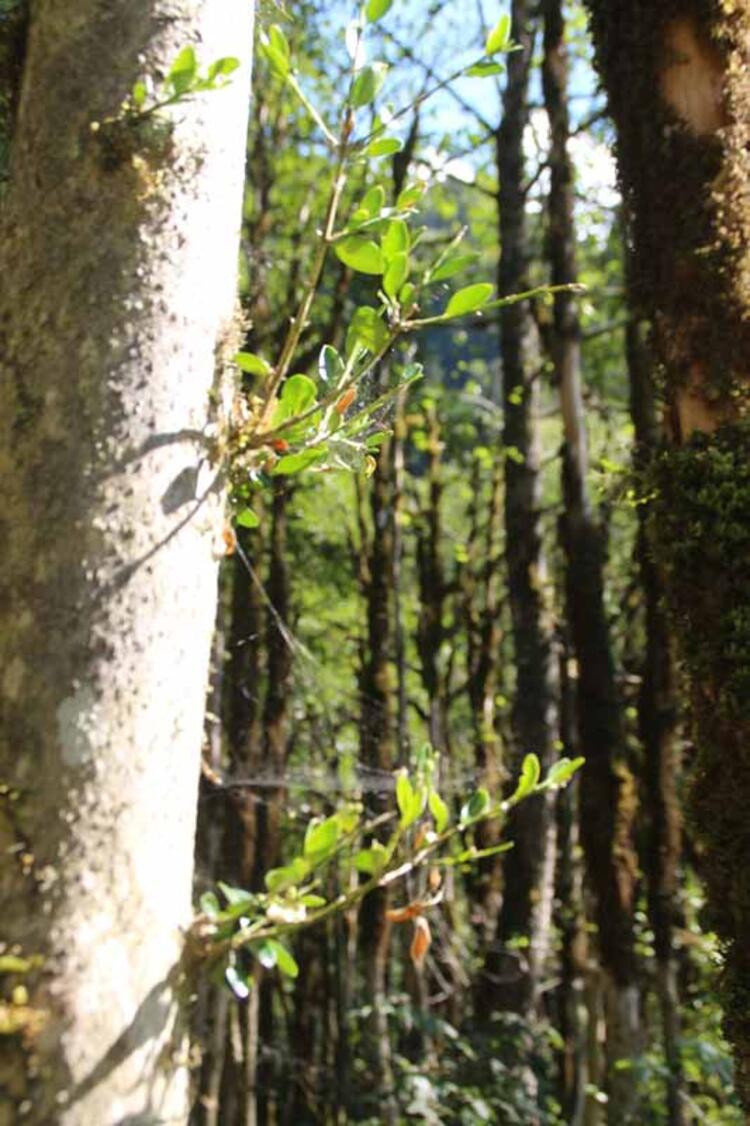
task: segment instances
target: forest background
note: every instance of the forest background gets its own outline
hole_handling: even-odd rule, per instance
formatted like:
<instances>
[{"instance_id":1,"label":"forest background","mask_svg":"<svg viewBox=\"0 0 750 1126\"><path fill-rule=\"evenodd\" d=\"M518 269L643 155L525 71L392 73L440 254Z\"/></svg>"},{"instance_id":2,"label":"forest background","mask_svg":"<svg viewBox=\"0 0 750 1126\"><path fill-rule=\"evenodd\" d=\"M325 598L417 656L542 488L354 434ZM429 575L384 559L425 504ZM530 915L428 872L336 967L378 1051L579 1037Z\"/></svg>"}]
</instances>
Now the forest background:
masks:
<instances>
[{"instance_id":1,"label":"forest background","mask_svg":"<svg viewBox=\"0 0 750 1126\"><path fill-rule=\"evenodd\" d=\"M297 980L262 970L250 1002L217 1001L201 1037L216 1045L203 1061L202 1121L257 1121L740 1122L715 994L717 941L705 924L695 851L679 810L685 730L655 570L643 542L646 506L638 468L659 439L660 415L643 325L628 299L626 250L606 103L594 73L584 9L573 3L563 13L568 72L559 70L563 12L547 4L516 8L516 36L528 53L528 69L513 69L512 55L481 76L459 77L392 123L401 149L363 167L346 189L353 203L381 184L386 204L412 185L419 197L420 258L447 250L455 266L432 286L426 311L441 309L454 286L498 278L502 295L566 281L587 286L581 298L539 296L504 322L497 314L423 330L359 387L354 409L380 397L410 362L424 365L424 377L374 415L385 442L369 473L328 472L262 477L235 554L225 565L207 751L198 860L205 882L232 856L231 881L251 888L298 850L300 828L354 794L379 810L394 768L408 764L425 740L439 753L441 792L456 809L478 783L494 792L511 782L528 750L548 764L561 755L590 757L581 779L507 829L513 852L450 869L444 901L422 915L386 905L309 930L296 942ZM260 54L254 82L241 273L251 352L275 355L309 264L306 250L325 210L327 156L314 120ZM480 54L495 15L476 4L395 4L367 35L367 55L390 65L377 107L407 107ZM307 95L333 121L348 67L345 10L309 4L283 24ZM332 254L298 368L305 371L324 343L341 346L351 309L378 284ZM425 957L409 958L415 917L428 919L432 943ZM579 505L595 543L586 564L575 563ZM578 483L565 485L563 446L572 437L579 446ZM587 873L581 841L581 808L597 823ZM243 1075L258 1108L238 1110ZM405 903L424 900L425 887L410 880ZM575 637L576 605L593 640ZM588 700L581 692L581 659L590 663ZM226 845L226 813L237 822ZM247 1052L258 1074L247 1081Z\"/></svg>"}]
</instances>

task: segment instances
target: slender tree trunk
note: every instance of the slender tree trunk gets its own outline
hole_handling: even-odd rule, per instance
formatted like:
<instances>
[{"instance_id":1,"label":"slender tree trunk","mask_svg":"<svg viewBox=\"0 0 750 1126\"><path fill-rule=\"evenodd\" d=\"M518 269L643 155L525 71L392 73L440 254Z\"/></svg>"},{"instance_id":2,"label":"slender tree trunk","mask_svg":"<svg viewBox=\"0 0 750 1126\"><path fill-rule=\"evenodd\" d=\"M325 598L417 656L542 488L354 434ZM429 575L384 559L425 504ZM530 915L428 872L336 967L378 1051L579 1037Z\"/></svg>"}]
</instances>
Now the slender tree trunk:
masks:
<instances>
[{"instance_id":1,"label":"slender tree trunk","mask_svg":"<svg viewBox=\"0 0 750 1126\"><path fill-rule=\"evenodd\" d=\"M519 303L501 310L501 354L503 370L506 551L508 590L517 671L513 715L516 757L534 751L545 769L552 760L557 732L556 661L543 591L545 564L539 521L538 452L536 438L536 407L539 389L530 367L528 351L530 321L527 304ZM549 935L554 854L554 817L549 794L526 801L513 812L507 834L515 842L504 866L505 885L496 945L485 961L486 980L479 990L480 1013L499 1007L526 1011L532 1006ZM528 118L528 86L533 40L531 3L527 0L512 0L512 39L523 48L509 55L502 123L497 134L497 163L499 178L500 294L509 294L525 289L527 240L525 212L523 137ZM527 948L511 953L505 944L520 937L528 941Z\"/></svg>"},{"instance_id":2,"label":"slender tree trunk","mask_svg":"<svg viewBox=\"0 0 750 1126\"><path fill-rule=\"evenodd\" d=\"M480 535L479 515L482 504L482 484L481 462L476 458L472 474L472 498L468 516L470 529L467 544L467 559L462 578L464 613L467 636L467 689L473 722L474 760L478 777L491 794L498 795L501 785L501 743L496 723L496 697L502 633L498 600L499 562L501 557L503 480L502 466L496 465L493 471L484 538ZM501 888L502 856L484 858L467 878L467 892L472 900L485 942L496 932ZM476 826L475 835L479 849L488 848L499 842L499 832L496 822L489 821Z\"/></svg>"},{"instance_id":3,"label":"slender tree trunk","mask_svg":"<svg viewBox=\"0 0 750 1126\"><path fill-rule=\"evenodd\" d=\"M667 1072L667 1100L670 1126L682 1126L687 1120L684 1105L684 1079L681 1060L679 1002L673 932L680 920L678 903L682 829L677 789L680 770L678 711L672 643L664 606L663 581L649 550L647 533L648 505L639 505L637 554L645 606L646 649L639 700L639 732L644 751L644 794L648 819L645 864L649 917L654 936L657 985ZM657 417L651 353L644 339L643 326L634 321L626 328L626 344L631 393L631 413L635 434L635 471L644 474L661 447L662 433Z\"/></svg>"},{"instance_id":4,"label":"slender tree trunk","mask_svg":"<svg viewBox=\"0 0 750 1126\"><path fill-rule=\"evenodd\" d=\"M281 831L286 793L284 781L289 739L289 707L293 657L286 626L290 619L290 581L287 554L287 512L290 492L288 482L282 477L274 480L267 582L268 603L266 622L267 682L263 713L263 766L271 775L272 784L267 787L265 800L258 807L256 868L253 886L258 890L264 888L264 875L269 869L278 865L281 847ZM257 1120L261 1125L273 1121L272 1106L277 1086L275 1066L269 1053L258 1055L257 1095ZM258 1032L259 1044L270 1048L275 1038L273 1002L277 975L266 972L258 975L259 1014Z\"/></svg>"},{"instance_id":5,"label":"slender tree trunk","mask_svg":"<svg viewBox=\"0 0 750 1126\"><path fill-rule=\"evenodd\" d=\"M0 299L0 476L3 486L0 772L3 784L0 831L5 862L0 882L2 941L42 964L21 979L30 999L17 1013L18 1035L2 1038L3 1075L13 1075L13 1088L0 1096L3 1117L32 1123L103 1124L152 1118L181 1123L186 1117L187 1083L183 1038L175 1023L181 927L189 920L195 807L208 657L215 610L216 562L212 552L221 530L218 478L204 439L211 392L233 347L232 332L253 4L233 0L135 0L117 5L48 0L34 4L0 242L4 291ZM244 64L229 87L132 125L119 118L122 99L143 75L157 75L191 41L205 63L240 51Z\"/></svg>"},{"instance_id":6,"label":"slender tree trunk","mask_svg":"<svg viewBox=\"0 0 750 1126\"><path fill-rule=\"evenodd\" d=\"M637 864L631 839L634 814L634 786L626 766L627 751L604 597L605 539L590 504L586 479L588 470L587 439L582 395L580 332L573 294L562 292L555 295L553 331L551 335L555 379L559 386L564 431L562 540L566 558L566 609L578 668L577 711L580 748L587 761L581 779L581 833L591 885L596 895L596 920L607 1002L608 1114L612 1125L634 1120L636 1070L620 1061L632 1061L638 1053L638 992L633 941L633 915ZM545 0L543 88L550 129L549 253L555 286L577 282L573 170L568 151L567 65L561 0Z\"/></svg>"},{"instance_id":7,"label":"slender tree trunk","mask_svg":"<svg viewBox=\"0 0 750 1126\"><path fill-rule=\"evenodd\" d=\"M560 1055L560 1099L564 1120L572 1126L582 1126L589 1078L586 1039L588 1032L585 1002L585 978L589 954L583 892L583 864L580 855L580 779L575 779L560 795L558 803L558 845L556 891L556 923L560 937L560 984L557 993L558 1026L563 1044ZM569 647L564 643L560 661L560 728L564 754L571 758L577 757L580 751L577 730L574 687L568 675L569 661Z\"/></svg>"},{"instance_id":8,"label":"slender tree trunk","mask_svg":"<svg viewBox=\"0 0 750 1126\"><path fill-rule=\"evenodd\" d=\"M709 910L725 951L724 996L727 1035L734 1048L739 1096L750 1113L750 845L747 692L750 676L750 437L747 421L750 337L750 86L747 79L747 45L750 34L750 3L689 0L669 5L589 0L597 56L618 133L618 157L634 248L634 284L637 303L653 321L656 356L665 374L673 447L656 460L649 485L657 494L652 520L656 558L664 570L670 611L690 682L697 755L690 803L707 883Z\"/></svg>"},{"instance_id":9,"label":"slender tree trunk","mask_svg":"<svg viewBox=\"0 0 750 1126\"><path fill-rule=\"evenodd\" d=\"M427 434L429 446L428 500L417 525L417 564L420 602L417 629L417 646L420 662L422 684L426 693L429 716L429 740L438 752L444 751L446 746L447 704L444 679L441 668L441 649L444 638L443 620L445 596L445 581L442 556L442 498L443 494L441 429L435 406L430 404L427 409Z\"/></svg>"},{"instance_id":10,"label":"slender tree trunk","mask_svg":"<svg viewBox=\"0 0 750 1126\"><path fill-rule=\"evenodd\" d=\"M391 462L387 446L382 449L371 483L372 534L366 570L367 642L360 678L361 710L360 742L362 763L369 783L366 804L372 814L382 813L392 799L384 788L384 775L394 768L394 706L391 668L392 612L393 525L390 513L391 497ZM370 1074L369 1091L378 1097L383 1122L395 1122L390 1042L385 1008L390 925L386 917L389 899L387 889L377 889L364 898L359 917L359 935L364 965L366 1002L371 1008L365 1031L365 1050Z\"/></svg>"}]
</instances>

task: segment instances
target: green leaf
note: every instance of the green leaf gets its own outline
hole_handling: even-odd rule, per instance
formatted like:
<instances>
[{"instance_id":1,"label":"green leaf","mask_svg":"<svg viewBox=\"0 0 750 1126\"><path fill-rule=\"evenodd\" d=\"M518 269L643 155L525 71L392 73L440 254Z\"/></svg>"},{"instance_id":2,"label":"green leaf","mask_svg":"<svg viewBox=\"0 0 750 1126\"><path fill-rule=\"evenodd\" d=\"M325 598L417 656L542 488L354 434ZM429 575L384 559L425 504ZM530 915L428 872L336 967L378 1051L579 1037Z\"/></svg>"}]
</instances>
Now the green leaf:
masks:
<instances>
[{"instance_id":1,"label":"green leaf","mask_svg":"<svg viewBox=\"0 0 750 1126\"><path fill-rule=\"evenodd\" d=\"M430 811L433 817L435 824L435 828L438 833L443 833L449 824L450 816L448 807L441 797L436 791L432 790L429 795L428 799Z\"/></svg>"},{"instance_id":2,"label":"green leaf","mask_svg":"<svg viewBox=\"0 0 750 1126\"><path fill-rule=\"evenodd\" d=\"M316 402L317 391L314 381L304 374L293 374L285 380L281 393L280 402L284 410L285 419L295 417L305 412Z\"/></svg>"},{"instance_id":3,"label":"green leaf","mask_svg":"<svg viewBox=\"0 0 750 1126\"><path fill-rule=\"evenodd\" d=\"M373 23L379 20L388 12L392 5L393 0L368 0L365 10L366 17L369 22Z\"/></svg>"},{"instance_id":4,"label":"green leaf","mask_svg":"<svg viewBox=\"0 0 750 1126\"><path fill-rule=\"evenodd\" d=\"M330 345L324 345L320 352L318 364L318 372L321 382L334 384L339 382L345 371L345 366L343 361L336 349Z\"/></svg>"},{"instance_id":5,"label":"green leaf","mask_svg":"<svg viewBox=\"0 0 750 1126\"><path fill-rule=\"evenodd\" d=\"M504 64L496 62L483 62L477 63L467 69L465 73L467 77L486 77L503 73L505 69Z\"/></svg>"},{"instance_id":6,"label":"green leaf","mask_svg":"<svg viewBox=\"0 0 750 1126\"><path fill-rule=\"evenodd\" d=\"M404 306L409 306L416 291L415 286L408 282L401 290L399 294L399 301Z\"/></svg>"},{"instance_id":7,"label":"green leaf","mask_svg":"<svg viewBox=\"0 0 750 1126\"><path fill-rule=\"evenodd\" d=\"M354 865L357 870L366 875L372 875L381 868L386 858L386 848L379 842L374 842L370 848L361 850L357 852L354 858Z\"/></svg>"},{"instance_id":8,"label":"green leaf","mask_svg":"<svg viewBox=\"0 0 750 1126\"><path fill-rule=\"evenodd\" d=\"M170 85L177 96L189 91L197 72L198 64L195 49L191 46L186 46L178 54L172 64L166 78L166 83Z\"/></svg>"},{"instance_id":9,"label":"green leaf","mask_svg":"<svg viewBox=\"0 0 750 1126\"><path fill-rule=\"evenodd\" d=\"M402 769L398 774L396 780L396 796L398 808L401 815L401 821L402 827L407 827L407 823L406 819L410 816L414 798L414 791L406 770Z\"/></svg>"},{"instance_id":10,"label":"green leaf","mask_svg":"<svg viewBox=\"0 0 750 1126\"><path fill-rule=\"evenodd\" d=\"M235 905L252 901L254 897L248 890L232 886L220 881L216 884L224 896L228 904Z\"/></svg>"},{"instance_id":11,"label":"green leaf","mask_svg":"<svg viewBox=\"0 0 750 1126\"><path fill-rule=\"evenodd\" d=\"M520 779L516 789L510 800L514 804L531 794L535 788L540 778L541 770L539 759L535 754L531 753L526 755L523 761Z\"/></svg>"},{"instance_id":12,"label":"green leaf","mask_svg":"<svg viewBox=\"0 0 750 1126\"><path fill-rule=\"evenodd\" d=\"M239 970L234 963L230 963L226 968L224 973L225 981L235 996L240 1000L246 1000L250 994L250 988L252 984L252 979Z\"/></svg>"},{"instance_id":13,"label":"green leaf","mask_svg":"<svg viewBox=\"0 0 750 1126\"><path fill-rule=\"evenodd\" d=\"M145 83L139 80L134 85L132 89L131 98L133 105L138 109L142 108L146 100L147 94L147 89Z\"/></svg>"},{"instance_id":14,"label":"green leaf","mask_svg":"<svg viewBox=\"0 0 750 1126\"><path fill-rule=\"evenodd\" d=\"M287 866L269 870L264 877L267 890L272 893L297 885L303 881L310 872L310 863L302 857L297 857Z\"/></svg>"},{"instance_id":15,"label":"green leaf","mask_svg":"<svg viewBox=\"0 0 750 1126\"><path fill-rule=\"evenodd\" d=\"M272 471L272 475L293 475L311 467L325 460L327 451L319 448L312 448L284 456L277 462Z\"/></svg>"},{"instance_id":16,"label":"green leaf","mask_svg":"<svg viewBox=\"0 0 750 1126\"><path fill-rule=\"evenodd\" d=\"M465 825L480 818L489 810L491 803L490 795L486 788L482 787L475 792L463 806L461 810L459 819L461 824Z\"/></svg>"},{"instance_id":17,"label":"green leaf","mask_svg":"<svg viewBox=\"0 0 750 1126\"><path fill-rule=\"evenodd\" d=\"M292 978L296 978L299 973L299 968L297 963L290 951L279 941L272 939L263 945L271 947L275 956L275 964L282 973Z\"/></svg>"},{"instance_id":18,"label":"green leaf","mask_svg":"<svg viewBox=\"0 0 750 1126\"><path fill-rule=\"evenodd\" d=\"M257 515L248 507L239 511L235 517L235 523L241 527L250 528L255 528L259 526L260 521Z\"/></svg>"},{"instance_id":19,"label":"green leaf","mask_svg":"<svg viewBox=\"0 0 750 1126\"><path fill-rule=\"evenodd\" d=\"M408 252L410 247L410 238L408 226L402 219L389 220L386 231L381 240L382 251L387 261L397 254Z\"/></svg>"},{"instance_id":20,"label":"green leaf","mask_svg":"<svg viewBox=\"0 0 750 1126\"><path fill-rule=\"evenodd\" d=\"M393 299L401 289L408 275L409 269L409 257L407 253L396 253L390 259L384 274L383 287L386 294Z\"/></svg>"},{"instance_id":21,"label":"green leaf","mask_svg":"<svg viewBox=\"0 0 750 1126\"><path fill-rule=\"evenodd\" d=\"M364 155L368 157L375 158L392 155L400 151L403 147L403 142L397 138L383 137L372 141L364 151Z\"/></svg>"},{"instance_id":22,"label":"green leaf","mask_svg":"<svg viewBox=\"0 0 750 1126\"><path fill-rule=\"evenodd\" d=\"M487 56L495 53L503 50L510 45L511 21L510 15L508 13L501 15L496 25L490 32L487 38L485 48Z\"/></svg>"},{"instance_id":23,"label":"green leaf","mask_svg":"<svg viewBox=\"0 0 750 1126\"><path fill-rule=\"evenodd\" d=\"M437 282L445 280L460 272L477 261L478 255L473 253L469 253L447 258L430 274L430 282Z\"/></svg>"},{"instance_id":24,"label":"green leaf","mask_svg":"<svg viewBox=\"0 0 750 1126\"><path fill-rule=\"evenodd\" d=\"M235 364L244 372L265 377L272 371L271 365L264 359L260 356L252 353L242 352L238 352L233 357Z\"/></svg>"},{"instance_id":25,"label":"green leaf","mask_svg":"<svg viewBox=\"0 0 750 1126\"><path fill-rule=\"evenodd\" d=\"M334 250L338 258L346 265L358 272L368 274L378 275L382 274L384 267L384 259L381 251L375 242L359 236L352 236L334 243Z\"/></svg>"},{"instance_id":26,"label":"green leaf","mask_svg":"<svg viewBox=\"0 0 750 1126\"><path fill-rule=\"evenodd\" d=\"M328 901L325 898L315 894L308 894L301 897L299 901L306 907L313 908L324 907Z\"/></svg>"},{"instance_id":27,"label":"green leaf","mask_svg":"<svg viewBox=\"0 0 750 1126\"><path fill-rule=\"evenodd\" d=\"M277 961L277 954L272 940L266 940L258 945L254 952L259 962L264 968L269 970L275 968Z\"/></svg>"},{"instance_id":28,"label":"green leaf","mask_svg":"<svg viewBox=\"0 0 750 1126\"><path fill-rule=\"evenodd\" d=\"M544 783L544 787L560 787L566 784L581 767L586 760L582 757L578 757L572 760L564 757L552 766L549 771Z\"/></svg>"},{"instance_id":29,"label":"green leaf","mask_svg":"<svg viewBox=\"0 0 750 1126\"><path fill-rule=\"evenodd\" d=\"M200 909L202 913L210 917L214 917L220 913L221 908L217 897L214 892L208 891L201 896L199 902Z\"/></svg>"},{"instance_id":30,"label":"green leaf","mask_svg":"<svg viewBox=\"0 0 750 1126\"><path fill-rule=\"evenodd\" d=\"M360 108L370 104L376 97L385 80L388 69L387 64L380 62L375 62L362 68L356 76L352 85L351 96L351 103L354 108Z\"/></svg>"},{"instance_id":31,"label":"green leaf","mask_svg":"<svg viewBox=\"0 0 750 1126\"><path fill-rule=\"evenodd\" d=\"M240 66L240 60L235 57L223 57L216 60L208 67L207 74L209 81L212 82L217 78L222 77L226 77L236 71Z\"/></svg>"},{"instance_id":32,"label":"green leaf","mask_svg":"<svg viewBox=\"0 0 750 1126\"><path fill-rule=\"evenodd\" d=\"M458 317L478 310L489 301L494 287L489 283L479 283L463 288L452 295L442 315L446 318Z\"/></svg>"},{"instance_id":33,"label":"green leaf","mask_svg":"<svg viewBox=\"0 0 750 1126\"><path fill-rule=\"evenodd\" d=\"M361 201L360 208L366 212L369 217L373 217L377 216L385 205L386 199L385 189L380 185L375 185L367 192Z\"/></svg>"},{"instance_id":34,"label":"green leaf","mask_svg":"<svg viewBox=\"0 0 750 1126\"><path fill-rule=\"evenodd\" d=\"M361 306L356 309L351 319L347 334L347 353L351 354L355 347L360 346L374 354L380 351L388 341L389 335L387 327L382 319L374 308L367 306Z\"/></svg>"},{"instance_id":35,"label":"green leaf","mask_svg":"<svg viewBox=\"0 0 750 1126\"><path fill-rule=\"evenodd\" d=\"M340 833L340 827L337 817L334 815L320 822L310 822L305 835L303 850L306 858L317 861L331 852L335 847L338 841Z\"/></svg>"},{"instance_id":36,"label":"green leaf","mask_svg":"<svg viewBox=\"0 0 750 1126\"><path fill-rule=\"evenodd\" d=\"M414 183L403 189L397 198L396 203L397 210L412 210L421 199L426 189L426 185L422 183Z\"/></svg>"},{"instance_id":37,"label":"green leaf","mask_svg":"<svg viewBox=\"0 0 750 1126\"><path fill-rule=\"evenodd\" d=\"M277 77L284 79L289 75L291 68L291 59L289 46L283 31L278 25L271 25L267 35L262 34L260 41L260 50L269 63L272 71Z\"/></svg>"}]
</instances>

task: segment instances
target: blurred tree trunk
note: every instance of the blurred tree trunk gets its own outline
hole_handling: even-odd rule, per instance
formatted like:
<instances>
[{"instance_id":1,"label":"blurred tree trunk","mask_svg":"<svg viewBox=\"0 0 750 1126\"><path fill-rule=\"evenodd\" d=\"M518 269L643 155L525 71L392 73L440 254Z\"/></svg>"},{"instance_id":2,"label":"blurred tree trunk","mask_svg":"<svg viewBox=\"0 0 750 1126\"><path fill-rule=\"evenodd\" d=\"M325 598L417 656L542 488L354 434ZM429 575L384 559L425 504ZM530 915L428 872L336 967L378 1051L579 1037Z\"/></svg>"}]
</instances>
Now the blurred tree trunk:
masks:
<instances>
[{"instance_id":1,"label":"blurred tree trunk","mask_svg":"<svg viewBox=\"0 0 750 1126\"><path fill-rule=\"evenodd\" d=\"M360 674L360 750L365 783L365 804L371 815L381 814L392 802L386 779L394 766L394 695L391 665L392 625L393 523L391 516L392 493L390 443L386 443L381 449L370 484L371 533L369 539L365 572L367 626L364 659ZM359 917L359 936L364 966L366 1004L371 1007L365 1030L365 1047L370 1079L369 1094L378 1097L383 1122L395 1121L390 1043L386 1011L388 958L390 925L386 917L389 897L387 889L377 889L364 898Z\"/></svg>"},{"instance_id":2,"label":"blurred tree trunk","mask_svg":"<svg viewBox=\"0 0 750 1126\"><path fill-rule=\"evenodd\" d=\"M471 708L474 743L474 760L479 781L494 795L498 795L501 787L501 740L497 729L495 699L497 691L502 639L501 612L498 598L499 566L502 555L503 471L499 463L493 468L485 528L480 527L480 513L483 507L482 468L481 458L475 458L471 477L471 497L468 515L467 559L461 574L462 597L467 639L467 691ZM496 932L501 887L502 857L499 853L476 864L467 875L466 883L485 944ZM498 822L486 821L476 827L475 836L479 849L489 848L499 842L500 834Z\"/></svg>"},{"instance_id":3,"label":"blurred tree trunk","mask_svg":"<svg viewBox=\"0 0 750 1126\"><path fill-rule=\"evenodd\" d=\"M550 338L555 381L559 387L564 436L562 541L566 559L566 609L577 668L576 700L579 743L586 762L581 778L581 834L591 886L596 896L595 910L600 956L605 974L608 1074L608 1118L613 1125L634 1120L636 1091L633 1061L638 1054L639 1006L633 927L637 865L632 839L635 805L634 784L626 765L627 750L604 595L605 537L591 506L587 483L588 463L586 426L582 393L580 330L573 293L556 293ZM567 62L561 0L543 0L544 36L543 89L551 136L548 248L553 285L565 285L577 282L574 204L574 173L568 150Z\"/></svg>"},{"instance_id":4,"label":"blurred tree trunk","mask_svg":"<svg viewBox=\"0 0 750 1126\"><path fill-rule=\"evenodd\" d=\"M102 1124L157 1118L182 1122L187 1112L187 1068L177 1010L180 928L189 920L196 797L209 649L216 605L216 544L221 532L221 489L203 437L223 367L236 346L233 322L253 5L235 0L131 0L115 6L80 0L74 7L49 0L33 5L0 242L3 277L0 466L3 488L3 588L0 597L2 690L0 842L7 859L0 881L4 942L44 965L22 979L30 1001L18 1011L19 1034L2 1038L0 1073L13 1084L0 1095L0 1118L16 1122L23 1102L28 1123ZM162 74L180 48L197 42L202 63L240 52L244 63L227 90L206 94L144 122L125 123L120 104L138 78Z\"/></svg>"},{"instance_id":5,"label":"blurred tree trunk","mask_svg":"<svg viewBox=\"0 0 750 1126\"><path fill-rule=\"evenodd\" d=\"M436 751L445 752L447 741L448 709L445 679L441 665L441 652L445 634L443 622L446 587L442 554L442 504L443 498L441 425L434 402L425 407L429 463L427 475L428 499L416 519L416 546L419 595L419 613L417 625L417 650L419 655L422 684L427 698L429 740Z\"/></svg>"},{"instance_id":6,"label":"blurred tree trunk","mask_svg":"<svg viewBox=\"0 0 750 1126\"><path fill-rule=\"evenodd\" d=\"M553 758L557 729L557 674L551 627L544 601L545 562L540 530L538 459L536 419L539 386L529 354L530 316L526 302L504 307L501 313L501 358L503 367L506 561L516 669L513 721L517 764L525 753L536 752L545 771ZM549 794L522 803L511 816L506 833L515 846L505 859L503 896L496 941L485 962L486 980L479 982L478 1010L486 1014L499 1007L525 1012L535 1003L535 992L548 941L554 856L554 816ZM533 42L533 5L527 0L512 0L512 39L523 48L508 55L508 74L503 103L503 119L496 135L500 248L499 291L502 296L527 289L527 242L523 139L528 117L528 88ZM510 950L508 942L521 939L528 945Z\"/></svg>"},{"instance_id":7,"label":"blurred tree trunk","mask_svg":"<svg viewBox=\"0 0 750 1126\"><path fill-rule=\"evenodd\" d=\"M265 873L280 863L281 832L286 796L285 778L289 736L289 706L293 661L288 625L290 618L290 579L287 552L287 514L290 491L289 482L282 477L274 479L272 488L271 523L267 579L265 585L268 597L266 621L267 682L263 711L263 769L270 774L264 800L257 805L256 867L253 888L263 889ZM259 997L258 1020L257 1119L260 1126L275 1120L275 1097L277 1086L271 1047L274 1043L273 997L276 986L276 974L259 971L256 976Z\"/></svg>"},{"instance_id":8,"label":"blurred tree trunk","mask_svg":"<svg viewBox=\"0 0 750 1126\"><path fill-rule=\"evenodd\" d=\"M696 757L690 802L707 884L709 910L726 955L723 989L727 1035L734 1048L738 1090L746 1111L750 1111L750 824L750 769L747 697L750 680L750 433L747 422L750 339L750 87L747 77L747 44L750 37L750 3L690 0L668 5L618 0L588 0L598 61L618 133L618 158L634 251L633 282L636 302L652 320L656 358L663 369L670 412L671 448L657 457L648 485L657 493L652 518L656 559L664 570L669 607L690 683Z\"/></svg>"},{"instance_id":9,"label":"blurred tree trunk","mask_svg":"<svg viewBox=\"0 0 750 1126\"><path fill-rule=\"evenodd\" d=\"M647 839L644 859L649 917L654 936L658 998L661 1012L664 1049L668 1072L667 1091L669 1126L682 1126L687 1120L684 1105L684 1083L680 1047L680 1010L673 932L680 922L679 900L679 870L682 840L682 821L677 789L680 772L678 709L672 641L664 608L663 580L649 552L647 529L649 506L641 503L638 507L638 537L636 549L645 606L646 649L638 704L640 737L644 752L644 798L647 816ZM630 389L630 406L635 438L634 465L637 473L645 473L662 444L662 430L657 415L652 370L652 356L644 338L643 326L632 320L625 332Z\"/></svg>"}]
</instances>

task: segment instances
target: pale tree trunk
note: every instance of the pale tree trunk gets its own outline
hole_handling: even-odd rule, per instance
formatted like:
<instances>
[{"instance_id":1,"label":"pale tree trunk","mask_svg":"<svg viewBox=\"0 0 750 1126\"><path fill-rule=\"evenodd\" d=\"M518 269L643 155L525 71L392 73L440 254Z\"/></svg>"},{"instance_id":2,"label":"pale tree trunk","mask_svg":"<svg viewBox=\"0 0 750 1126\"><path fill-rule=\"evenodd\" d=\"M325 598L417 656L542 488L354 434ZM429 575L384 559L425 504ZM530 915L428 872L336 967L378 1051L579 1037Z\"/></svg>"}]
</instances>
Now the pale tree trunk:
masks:
<instances>
[{"instance_id":1,"label":"pale tree trunk","mask_svg":"<svg viewBox=\"0 0 750 1126\"><path fill-rule=\"evenodd\" d=\"M2 1038L0 1121L85 1126L186 1120L187 1064L178 1010L180 930L189 920L196 793L216 581L215 539L222 521L218 470L205 439L210 406L227 352L231 350L253 8L246 0L132 0L111 6L95 0L38 0L33 9L0 243L2 365L0 369L0 478L3 482L0 659L2 678L0 849L0 917L5 948L44 962L30 973L2 980L28 989L28 1004L10 1006L19 1034ZM204 63L239 53L244 64L229 86L134 125L112 120L137 78L158 74L190 42Z\"/></svg>"},{"instance_id":2,"label":"pale tree trunk","mask_svg":"<svg viewBox=\"0 0 750 1126\"><path fill-rule=\"evenodd\" d=\"M693 827L702 856L712 922L725 950L724 998L727 1035L734 1049L739 1094L746 1111L750 1111L750 827L747 813L750 790L749 726L747 700L750 671L750 436L748 429L750 332L750 91L747 69L750 16L749 0L685 0L667 5L619 0L588 0L598 59L619 136L618 157L634 251L635 301L653 319L655 352L663 371L671 415L672 447L655 459L648 488L655 496L652 518L653 545L665 578L667 600L690 683L696 751L691 799Z\"/></svg>"}]
</instances>

